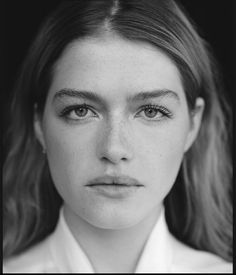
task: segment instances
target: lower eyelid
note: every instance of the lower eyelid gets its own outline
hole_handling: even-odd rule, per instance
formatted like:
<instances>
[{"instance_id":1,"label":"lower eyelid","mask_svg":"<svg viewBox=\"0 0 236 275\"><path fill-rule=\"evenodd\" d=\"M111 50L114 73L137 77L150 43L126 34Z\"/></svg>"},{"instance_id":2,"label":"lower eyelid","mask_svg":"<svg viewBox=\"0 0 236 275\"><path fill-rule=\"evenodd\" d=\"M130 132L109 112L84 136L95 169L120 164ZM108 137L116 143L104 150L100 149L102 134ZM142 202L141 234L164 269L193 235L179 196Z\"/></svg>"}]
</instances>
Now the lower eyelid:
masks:
<instances>
[{"instance_id":1,"label":"lower eyelid","mask_svg":"<svg viewBox=\"0 0 236 275\"><path fill-rule=\"evenodd\" d=\"M88 110L86 111L92 113L89 115L87 115L88 113L83 117L81 117L77 116L77 115L76 113L76 109L74 109L68 112L67 116L72 114L74 111L74 115L78 117L77 118L77 119L75 118L74 120L80 120L92 117L97 117L97 114L95 112L88 108L85 108Z\"/></svg>"},{"instance_id":2,"label":"lower eyelid","mask_svg":"<svg viewBox=\"0 0 236 275\"><path fill-rule=\"evenodd\" d=\"M83 108L88 110L94 114L96 114L96 113L93 109L93 108L86 104L77 104L79 105L74 105L68 106L62 109L59 113L61 116L69 114L74 111L75 111L80 108Z\"/></svg>"},{"instance_id":3,"label":"lower eyelid","mask_svg":"<svg viewBox=\"0 0 236 275\"><path fill-rule=\"evenodd\" d=\"M140 110L136 113L138 114L147 109L153 109L158 112L164 116L168 117L172 117L173 115L168 109L162 106L149 104L149 105L142 106Z\"/></svg>"}]
</instances>

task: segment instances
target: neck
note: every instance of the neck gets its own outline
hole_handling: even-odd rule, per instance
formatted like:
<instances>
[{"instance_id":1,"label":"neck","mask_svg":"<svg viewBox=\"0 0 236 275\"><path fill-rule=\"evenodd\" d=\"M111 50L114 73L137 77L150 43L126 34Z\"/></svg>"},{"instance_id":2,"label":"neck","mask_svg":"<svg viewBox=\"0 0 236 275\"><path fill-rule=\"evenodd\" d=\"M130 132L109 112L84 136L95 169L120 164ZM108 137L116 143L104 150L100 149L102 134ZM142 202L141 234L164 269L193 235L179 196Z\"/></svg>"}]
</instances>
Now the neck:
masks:
<instances>
[{"instance_id":1,"label":"neck","mask_svg":"<svg viewBox=\"0 0 236 275\"><path fill-rule=\"evenodd\" d=\"M137 224L131 227L117 230L111 229L106 229L95 227L78 216L65 205L64 212L65 219L73 235L88 257L96 273L111 273L115 272L122 273L134 273L138 261L151 231L160 215L161 209L154 208L150 214Z\"/></svg>"}]
</instances>

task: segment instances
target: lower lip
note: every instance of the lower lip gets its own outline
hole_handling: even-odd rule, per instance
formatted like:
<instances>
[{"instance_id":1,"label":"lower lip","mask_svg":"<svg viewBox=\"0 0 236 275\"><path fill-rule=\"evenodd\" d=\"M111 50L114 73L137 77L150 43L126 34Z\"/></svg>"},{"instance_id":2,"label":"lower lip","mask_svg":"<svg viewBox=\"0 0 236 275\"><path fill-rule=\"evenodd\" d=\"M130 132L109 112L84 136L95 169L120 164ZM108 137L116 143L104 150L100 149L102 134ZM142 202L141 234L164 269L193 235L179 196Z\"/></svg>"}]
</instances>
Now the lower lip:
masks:
<instances>
[{"instance_id":1,"label":"lower lip","mask_svg":"<svg viewBox=\"0 0 236 275\"><path fill-rule=\"evenodd\" d=\"M89 188L93 191L99 194L110 198L119 199L128 197L132 195L142 188L142 186L138 186L134 185L130 186L126 185L108 185L103 184L99 185L87 186Z\"/></svg>"}]
</instances>

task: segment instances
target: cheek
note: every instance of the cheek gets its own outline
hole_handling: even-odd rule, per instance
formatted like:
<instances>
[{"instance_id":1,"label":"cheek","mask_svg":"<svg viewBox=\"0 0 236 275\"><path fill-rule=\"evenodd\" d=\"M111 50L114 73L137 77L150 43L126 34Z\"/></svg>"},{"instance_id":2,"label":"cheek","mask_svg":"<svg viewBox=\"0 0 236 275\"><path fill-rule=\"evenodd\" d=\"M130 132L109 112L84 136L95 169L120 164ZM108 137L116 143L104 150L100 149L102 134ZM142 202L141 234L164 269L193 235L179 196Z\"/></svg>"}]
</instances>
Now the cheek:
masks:
<instances>
[{"instance_id":1,"label":"cheek","mask_svg":"<svg viewBox=\"0 0 236 275\"><path fill-rule=\"evenodd\" d=\"M54 181L56 185L75 184L79 186L85 181L84 174L90 169L91 165L91 160L93 153L91 144L95 143L92 140L93 136L90 130L85 132L82 129L78 130L72 130L72 127L66 127L54 120L50 121L50 119L45 125L45 138L47 149L47 154L50 170Z\"/></svg>"},{"instance_id":2,"label":"cheek","mask_svg":"<svg viewBox=\"0 0 236 275\"><path fill-rule=\"evenodd\" d=\"M187 134L187 127L184 126L187 124L174 124L167 127L160 128L156 131L150 131L150 129L141 133L139 140L139 148L143 148L143 150L139 152L139 159L142 160L140 164L144 169L141 169L142 173L141 177L142 177L152 184L152 188L156 190L166 192L171 188L174 183L180 167L182 161Z\"/></svg>"}]
</instances>

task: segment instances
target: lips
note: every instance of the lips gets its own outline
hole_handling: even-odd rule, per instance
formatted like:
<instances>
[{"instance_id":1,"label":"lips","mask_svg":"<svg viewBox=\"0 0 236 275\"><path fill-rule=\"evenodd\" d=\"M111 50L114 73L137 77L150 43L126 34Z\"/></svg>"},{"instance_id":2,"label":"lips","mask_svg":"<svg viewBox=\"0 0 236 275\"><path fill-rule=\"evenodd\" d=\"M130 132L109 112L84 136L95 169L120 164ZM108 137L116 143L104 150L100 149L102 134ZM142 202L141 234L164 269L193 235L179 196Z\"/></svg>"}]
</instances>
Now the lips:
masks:
<instances>
[{"instance_id":1,"label":"lips","mask_svg":"<svg viewBox=\"0 0 236 275\"><path fill-rule=\"evenodd\" d=\"M143 184L142 184L137 180L133 178L126 176L120 175L122 176L113 176L107 175L105 176L96 178L90 181L86 186L90 192L94 195L105 198L119 200L123 201L129 198L131 198L140 190L142 190Z\"/></svg>"},{"instance_id":2,"label":"lips","mask_svg":"<svg viewBox=\"0 0 236 275\"><path fill-rule=\"evenodd\" d=\"M145 186L142 184L137 180L133 178L126 176L120 175L122 176L115 176L105 175L107 176L98 177L90 181L89 182L86 186L91 186L89 187L98 186L108 186L127 187L138 187Z\"/></svg>"}]
</instances>

